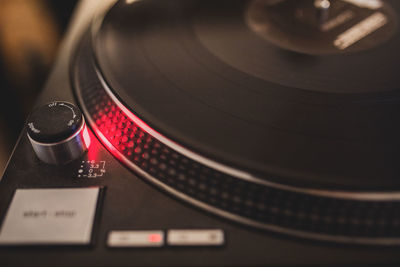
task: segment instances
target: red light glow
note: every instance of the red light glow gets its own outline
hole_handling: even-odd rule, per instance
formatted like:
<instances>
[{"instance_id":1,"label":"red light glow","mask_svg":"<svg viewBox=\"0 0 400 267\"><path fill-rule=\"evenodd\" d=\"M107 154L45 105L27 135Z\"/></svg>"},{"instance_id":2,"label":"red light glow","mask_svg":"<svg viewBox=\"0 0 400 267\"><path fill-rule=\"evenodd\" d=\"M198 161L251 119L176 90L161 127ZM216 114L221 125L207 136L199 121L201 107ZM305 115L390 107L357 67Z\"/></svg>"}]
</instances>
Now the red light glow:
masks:
<instances>
[{"instance_id":1,"label":"red light glow","mask_svg":"<svg viewBox=\"0 0 400 267\"><path fill-rule=\"evenodd\" d=\"M160 243L162 240L162 236L159 234L150 234L148 237L148 241L152 243Z\"/></svg>"}]
</instances>

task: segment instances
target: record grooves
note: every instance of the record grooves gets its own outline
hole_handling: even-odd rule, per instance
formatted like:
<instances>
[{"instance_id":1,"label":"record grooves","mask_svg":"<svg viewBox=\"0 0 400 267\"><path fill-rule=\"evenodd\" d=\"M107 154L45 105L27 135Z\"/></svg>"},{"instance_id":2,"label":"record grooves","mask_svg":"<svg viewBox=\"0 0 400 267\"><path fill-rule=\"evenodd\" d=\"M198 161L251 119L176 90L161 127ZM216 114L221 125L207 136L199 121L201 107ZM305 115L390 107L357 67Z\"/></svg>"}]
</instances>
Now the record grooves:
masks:
<instances>
[{"instance_id":1,"label":"record grooves","mask_svg":"<svg viewBox=\"0 0 400 267\"><path fill-rule=\"evenodd\" d=\"M400 59L398 53L386 53L397 49L400 44L400 38L397 34L389 41L371 50L343 55L310 56L280 49L264 40L246 26L244 17L248 1L220 1L215 5L209 2L173 0L160 3L151 1L138 1L128 6L121 2L109 11L94 39L92 49L99 69L112 90L127 107L135 107L134 112L155 129L184 146L207 156L248 171L260 173L272 173L282 177L291 177L285 183L338 189L393 190L400 187L400 168L395 159L400 158L400 129L397 118L400 113L400 102L398 86L400 77L395 70ZM394 1L392 5L398 7L398 2ZM390 98L390 102L381 101Z\"/></svg>"},{"instance_id":2,"label":"record grooves","mask_svg":"<svg viewBox=\"0 0 400 267\"><path fill-rule=\"evenodd\" d=\"M191 54L191 59L179 57L182 50L176 52L177 62L186 62L166 72L165 66L155 41L165 41L164 34L181 33L181 29L176 29L173 25L159 26L159 22L176 15L175 7L184 7L182 13L190 17L193 6L202 5L197 1L170 1L161 8L165 17L158 17L158 23L149 20L144 11L153 10L152 1L139 1L136 8L125 8L121 15L121 2L112 9L95 39L90 39L90 34L83 39L72 66L72 77L79 103L95 133L112 154L128 167L153 184L181 199L216 214L250 226L295 236L330 241L363 244L392 245L400 243L400 202L399 183L396 178L399 172L395 159L398 154L399 141L395 138L400 129L396 126L389 128L394 119L383 116L399 113L398 103L379 102L385 94L398 94L395 80L384 81L391 86L389 92L375 92L372 103L355 104L354 99L362 99L371 93L335 95L312 91L306 92L292 88L285 90L288 85L280 85L252 76L231 64L228 68L225 61L209 52L208 58L222 62L211 66L221 70L216 76L196 65L192 59L206 52L199 50L199 55ZM273 134L268 122L249 123L244 120L226 119L226 125L216 123L225 117L220 112L214 112L215 117L209 118L205 106L203 115L195 108L203 102L195 100L189 103L179 102L194 93L195 97L215 96L206 85L210 83L219 84L223 75L233 78L225 84L232 93L219 105L231 113L251 110L247 106L257 105L252 99L248 90L243 91L247 97L244 106L235 111L230 110L229 104L241 104L234 98L241 95L241 88L230 81L246 82L256 90L264 87L269 89L257 94L267 105L279 102L284 104L274 108L291 108L289 116L298 109L303 113L296 117L298 126L305 129L309 126L334 135L325 139L306 134L303 138L292 129ZM139 10L143 15L141 25L143 32L135 32L138 43L143 42L152 54L142 51L149 61L143 65L135 44L123 52L129 54L127 61L121 61L118 49L111 51L107 47L119 42L121 48L133 42L131 38L121 43L118 34L133 25L125 25L125 19ZM280 145L291 139L294 158L285 161L280 167L287 166L288 173L294 173L296 169L289 170L295 165L304 166L309 162L317 171L306 177L306 171L297 177L271 171L269 158L275 156L277 164L285 154L283 144L280 151L267 151L263 150L275 141ZM296 96L304 97L308 94L313 96L307 99L327 99L330 105L298 104ZM248 113L242 115L263 120L268 116L264 109L260 114ZM229 147L229 142L239 140L242 135L247 137L239 148ZM178 108L162 101L173 101L164 96L177 94ZM219 130L218 126L233 132L232 140L222 141L225 129ZM232 1L232 11L243 7L247 1ZM353 99L349 105L338 105L337 97L344 99ZM186 126L199 133L192 135L192 131L181 127L192 117L193 122ZM331 120L327 122L322 121L323 115L314 113L318 109ZM164 108L171 108L171 113L157 117ZM214 123L217 129L200 129L205 125ZM215 140L202 144L207 133L210 140L216 135ZM218 105L218 96L213 104L208 97L206 105ZM293 148L305 146L312 144L306 150L298 151ZM174 43L162 43L169 49L175 49ZM215 142L222 144L214 150L208 148ZM209 79L200 84L201 72ZM188 45L190 40L183 36L181 44ZM279 139L265 140L266 132L269 138L279 135ZM337 136L341 134L348 140L343 143ZM114 22L122 27L115 33ZM346 112L355 112L349 118L345 118ZM151 68L149 62L158 68L158 73ZM120 70L124 69L124 79L120 79ZM332 129L328 122L339 123ZM358 155L359 161L348 161ZM251 153L258 144L259 152ZM121 69L113 69L115 61ZM195 86L206 86L201 90L197 90ZM281 95L292 100L287 103ZM165 84L165 77L173 82ZM330 156L320 158L317 153ZM135 64L139 64L144 69L137 69ZM224 153L230 153L230 157L223 157ZM359 53L352 58L362 58ZM197 121L199 115L207 116ZM242 132L233 131L237 126ZM357 136L366 129L370 131ZM242 149L249 144L247 152ZM149 25L155 27L148 32ZM196 60L207 60L206 56ZM393 73L382 73L391 77ZM347 124L341 125L340 118ZM132 58L139 62L132 64ZM180 111L187 108L187 114ZM292 117L284 123L291 123ZM354 82L359 85L366 81ZM370 53L380 53L379 49ZM383 177L375 176L379 172ZM388 47L395 44L388 42ZM321 121L314 121L318 116Z\"/></svg>"}]
</instances>

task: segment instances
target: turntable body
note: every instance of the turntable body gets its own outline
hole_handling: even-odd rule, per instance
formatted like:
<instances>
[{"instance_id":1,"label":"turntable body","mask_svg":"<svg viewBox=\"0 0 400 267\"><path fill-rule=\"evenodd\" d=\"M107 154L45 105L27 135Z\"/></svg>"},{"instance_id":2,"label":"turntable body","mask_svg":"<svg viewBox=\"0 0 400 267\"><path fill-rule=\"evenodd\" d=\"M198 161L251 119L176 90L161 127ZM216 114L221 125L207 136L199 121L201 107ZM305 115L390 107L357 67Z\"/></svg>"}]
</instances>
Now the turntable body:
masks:
<instances>
[{"instance_id":1,"label":"turntable body","mask_svg":"<svg viewBox=\"0 0 400 267\"><path fill-rule=\"evenodd\" d=\"M390 12L400 9L397 1L390 1L390 9L380 10L388 20L385 33L375 32L378 43L366 42L370 47L332 53L332 48L312 54L280 46L248 26L252 1L158 1L106 1L102 2L86 0L80 3L56 65L37 103L38 107L54 101L65 101L79 107L84 116L91 142L87 152L79 158L64 165L49 165L38 159L24 129L0 183L0 217L3 223L0 238L0 261L6 265L82 266L195 266L268 265L272 266L398 264L400 257L397 251L400 239L399 133L397 118L400 112L398 85L400 81L396 66L400 55L397 51L400 35ZM50 242L43 225L56 226L56 217L74 224L73 214L93 214L88 238L69 241L65 234ZM65 189L94 189L99 191L96 202L82 210L72 208L72 200L60 197ZM53 206L39 200L41 191L29 199L27 190L58 189ZM42 236L16 235L18 231L41 219ZM12 220L13 211L18 215L18 199L28 198L22 204L22 219ZM38 208L24 209L24 204L36 202ZM376 10L363 14L367 20ZM253 1L263 4L275 1ZM82 192L81 199L89 195Z\"/></svg>"}]
</instances>

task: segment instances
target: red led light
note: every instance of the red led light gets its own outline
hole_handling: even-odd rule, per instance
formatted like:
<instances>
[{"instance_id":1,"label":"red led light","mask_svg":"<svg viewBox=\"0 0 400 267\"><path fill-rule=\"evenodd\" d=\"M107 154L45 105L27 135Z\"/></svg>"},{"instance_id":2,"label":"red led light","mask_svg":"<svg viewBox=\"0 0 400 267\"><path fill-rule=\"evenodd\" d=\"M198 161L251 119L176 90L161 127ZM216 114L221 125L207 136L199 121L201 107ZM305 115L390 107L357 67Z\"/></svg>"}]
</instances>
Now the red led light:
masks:
<instances>
[{"instance_id":1,"label":"red led light","mask_svg":"<svg viewBox=\"0 0 400 267\"><path fill-rule=\"evenodd\" d=\"M94 130L96 134L100 139L103 144L107 146L110 151L118 158L126 156L135 162L142 164L143 160L147 160L157 155L160 145L154 148L151 146L155 145L154 138L149 134L156 134L157 136L161 136L133 114L122 105L118 105L118 106L110 101L107 96L104 96L102 100L96 105L96 113L92 115L96 126Z\"/></svg>"},{"instance_id":2,"label":"red led light","mask_svg":"<svg viewBox=\"0 0 400 267\"><path fill-rule=\"evenodd\" d=\"M162 240L162 236L159 234L150 234L148 237L148 241L152 243L160 243Z\"/></svg>"}]
</instances>

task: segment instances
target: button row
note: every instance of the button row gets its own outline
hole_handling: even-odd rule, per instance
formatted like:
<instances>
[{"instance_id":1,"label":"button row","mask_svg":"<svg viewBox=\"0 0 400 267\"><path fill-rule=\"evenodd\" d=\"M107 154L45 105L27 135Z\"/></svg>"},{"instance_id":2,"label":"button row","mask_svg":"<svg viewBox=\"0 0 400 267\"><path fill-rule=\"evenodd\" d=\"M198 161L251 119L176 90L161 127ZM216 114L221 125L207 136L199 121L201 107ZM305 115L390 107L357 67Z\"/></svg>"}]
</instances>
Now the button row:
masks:
<instances>
[{"instance_id":1,"label":"button row","mask_svg":"<svg viewBox=\"0 0 400 267\"><path fill-rule=\"evenodd\" d=\"M173 229L167 231L167 239L166 241L168 246L222 246L225 242L224 232L219 229L199 229L183 230ZM164 232L159 230L155 231L111 231L109 234L107 244L110 247L160 247L164 246L165 242Z\"/></svg>"}]
</instances>

